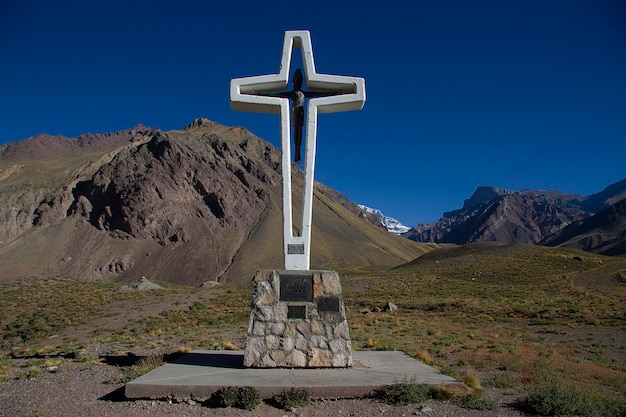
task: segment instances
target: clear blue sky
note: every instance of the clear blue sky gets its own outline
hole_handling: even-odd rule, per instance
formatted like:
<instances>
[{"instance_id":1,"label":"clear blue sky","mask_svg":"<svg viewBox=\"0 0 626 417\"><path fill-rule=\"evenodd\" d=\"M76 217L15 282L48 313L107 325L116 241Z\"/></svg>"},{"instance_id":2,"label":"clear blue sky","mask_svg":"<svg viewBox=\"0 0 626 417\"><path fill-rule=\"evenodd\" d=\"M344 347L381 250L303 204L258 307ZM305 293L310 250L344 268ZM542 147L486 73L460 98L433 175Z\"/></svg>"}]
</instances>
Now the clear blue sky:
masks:
<instances>
[{"instance_id":1,"label":"clear blue sky","mask_svg":"<svg viewBox=\"0 0 626 417\"><path fill-rule=\"evenodd\" d=\"M168 130L181 128L199 116L227 125L244 127L278 146L278 115L232 112L229 103L229 79L278 72L284 30L310 29L317 72L365 77L367 101L362 111L319 115L316 179L344 193L350 200L378 208L408 225L437 220L443 212L460 207L478 185L491 185L514 190L525 188L554 189L587 195L626 177L626 3L622 0L511 0L367 2L313 1L88 1L0 0L0 143L20 140L42 132L75 137L82 133L112 132L141 124Z\"/></svg>"}]
</instances>

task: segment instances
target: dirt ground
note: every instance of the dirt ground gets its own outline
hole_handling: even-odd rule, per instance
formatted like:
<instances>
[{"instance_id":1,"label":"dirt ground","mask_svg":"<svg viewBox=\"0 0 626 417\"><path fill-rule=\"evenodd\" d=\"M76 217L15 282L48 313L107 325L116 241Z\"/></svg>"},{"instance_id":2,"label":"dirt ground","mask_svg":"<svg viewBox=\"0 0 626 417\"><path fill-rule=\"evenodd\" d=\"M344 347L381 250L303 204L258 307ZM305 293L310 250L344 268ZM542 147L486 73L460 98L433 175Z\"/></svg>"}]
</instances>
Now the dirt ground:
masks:
<instances>
[{"instance_id":1,"label":"dirt ground","mask_svg":"<svg viewBox=\"0 0 626 417\"><path fill-rule=\"evenodd\" d=\"M120 369L115 366L104 364L87 367L74 362L65 363L56 373L51 373L29 380L14 380L0 384L0 416L5 417L32 416L65 416L124 416L128 417L189 416L299 416L303 417L324 416L388 416L392 417L409 416L450 417L493 416L505 417L524 416L522 412L513 407L518 395L504 391L490 391L485 394L499 403L501 408L493 411L467 410L447 402L431 401L420 404L401 406L394 406L369 399L318 400L305 407L291 411L279 409L264 402L251 412L234 408L213 408L191 401L176 402L170 401L136 400L127 400L124 396L124 384L110 384L106 382L120 374Z\"/></svg>"}]
</instances>

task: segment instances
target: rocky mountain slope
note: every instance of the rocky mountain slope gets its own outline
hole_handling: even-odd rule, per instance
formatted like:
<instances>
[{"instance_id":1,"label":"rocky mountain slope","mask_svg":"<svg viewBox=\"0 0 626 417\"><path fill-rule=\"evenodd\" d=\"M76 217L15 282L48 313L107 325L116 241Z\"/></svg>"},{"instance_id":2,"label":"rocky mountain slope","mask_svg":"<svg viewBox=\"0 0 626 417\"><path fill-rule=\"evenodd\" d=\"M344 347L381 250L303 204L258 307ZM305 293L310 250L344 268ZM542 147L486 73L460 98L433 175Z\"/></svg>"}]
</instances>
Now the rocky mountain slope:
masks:
<instances>
[{"instance_id":1,"label":"rocky mountain slope","mask_svg":"<svg viewBox=\"0 0 626 417\"><path fill-rule=\"evenodd\" d=\"M87 152L110 151L129 143L140 141L154 133L154 129L139 124L132 128L113 133L95 134L88 133L72 139L57 135L40 134L22 141L8 143L0 148L0 161L44 160L80 153Z\"/></svg>"},{"instance_id":2,"label":"rocky mountain slope","mask_svg":"<svg viewBox=\"0 0 626 417\"><path fill-rule=\"evenodd\" d=\"M610 185L601 191L576 201L574 201L574 206L591 213L598 213L620 201L626 198L626 178L614 184Z\"/></svg>"},{"instance_id":3,"label":"rocky mountain slope","mask_svg":"<svg viewBox=\"0 0 626 417\"><path fill-rule=\"evenodd\" d=\"M183 130L165 132L142 127L107 135L84 135L76 139L40 135L25 141L0 147L0 280L32 275L69 276L86 280L115 279L136 281L145 275L148 279L195 285L208 281L244 281L250 279L257 269L282 267L282 232L280 152L271 145L242 128L230 128L199 118ZM312 239L312 268L327 268L340 263L388 267L408 261L432 248L387 233L384 229L369 222L357 207L326 187L318 187L315 194ZM302 172L296 171L293 188L302 189Z\"/></svg>"},{"instance_id":4,"label":"rocky mountain slope","mask_svg":"<svg viewBox=\"0 0 626 417\"><path fill-rule=\"evenodd\" d=\"M585 250L606 255L626 254L626 199L622 199L608 208L592 216L571 224L541 243L547 246L561 246Z\"/></svg>"},{"instance_id":5,"label":"rocky mountain slope","mask_svg":"<svg viewBox=\"0 0 626 417\"><path fill-rule=\"evenodd\" d=\"M463 208L445 213L438 222L417 225L402 236L420 242L430 242L463 244L472 242L489 241L508 243L537 243L545 241L569 225L580 221L626 197L626 179L606 188L600 192L586 197L555 191L540 191L527 189L517 192L491 187L478 187L472 196L465 201ZM619 222L612 225L616 228L612 233L623 237ZM593 250L591 245L586 250Z\"/></svg>"}]
</instances>

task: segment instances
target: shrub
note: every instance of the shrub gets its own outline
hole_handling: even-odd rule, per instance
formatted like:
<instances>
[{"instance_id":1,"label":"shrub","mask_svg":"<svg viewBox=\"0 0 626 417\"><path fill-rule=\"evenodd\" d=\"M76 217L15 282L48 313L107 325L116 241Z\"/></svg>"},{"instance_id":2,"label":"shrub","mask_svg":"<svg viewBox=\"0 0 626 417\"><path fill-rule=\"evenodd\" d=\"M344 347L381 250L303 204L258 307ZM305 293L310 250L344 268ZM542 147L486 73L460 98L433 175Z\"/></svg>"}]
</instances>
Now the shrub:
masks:
<instances>
[{"instance_id":1,"label":"shrub","mask_svg":"<svg viewBox=\"0 0 626 417\"><path fill-rule=\"evenodd\" d=\"M540 386L533 389L526 398L525 403L529 410L540 415L548 416L551 415L567 415L576 414L581 405L581 400L579 395L572 389L566 390L555 384L548 387Z\"/></svg>"},{"instance_id":2,"label":"shrub","mask_svg":"<svg viewBox=\"0 0 626 417\"><path fill-rule=\"evenodd\" d=\"M238 388L234 387L224 387L217 391L214 399L216 406L224 408L233 407L235 406L237 402L238 392Z\"/></svg>"},{"instance_id":3,"label":"shrub","mask_svg":"<svg viewBox=\"0 0 626 417\"><path fill-rule=\"evenodd\" d=\"M546 416L559 415L573 415L589 417L608 417L612 416L619 417L626 415L626 400L622 397L599 395L595 395L588 394L574 387L570 388L563 388L556 384L548 386L538 386L531 390L523 402L523 404L529 411L537 414Z\"/></svg>"},{"instance_id":4,"label":"shrub","mask_svg":"<svg viewBox=\"0 0 626 417\"><path fill-rule=\"evenodd\" d=\"M0 354L0 382L1 382L7 378L8 373L11 369L15 367L15 362L9 357L3 354Z\"/></svg>"},{"instance_id":5,"label":"shrub","mask_svg":"<svg viewBox=\"0 0 626 417\"><path fill-rule=\"evenodd\" d=\"M63 361L62 359L58 358L52 359L54 358L48 358L44 360L43 365L46 368L53 367L57 367L61 365Z\"/></svg>"},{"instance_id":6,"label":"shrub","mask_svg":"<svg viewBox=\"0 0 626 417\"><path fill-rule=\"evenodd\" d=\"M310 397L308 392L304 389L292 388L292 389L282 392L276 395L273 399L277 407L290 411L297 408L303 407L311 403Z\"/></svg>"},{"instance_id":7,"label":"shrub","mask_svg":"<svg viewBox=\"0 0 626 417\"><path fill-rule=\"evenodd\" d=\"M239 350L239 348L233 343L229 341L225 343L224 344L223 348L226 350Z\"/></svg>"},{"instance_id":8,"label":"shrub","mask_svg":"<svg viewBox=\"0 0 626 417\"><path fill-rule=\"evenodd\" d=\"M234 407L247 410L252 410L260 404L262 400L259 391L252 387L224 387L216 392L212 400L215 405L223 408Z\"/></svg>"},{"instance_id":9,"label":"shrub","mask_svg":"<svg viewBox=\"0 0 626 417\"><path fill-rule=\"evenodd\" d=\"M18 379L24 379L28 380L33 379L40 377L44 375L44 371L40 367L34 366L30 366L23 371L23 372L18 375Z\"/></svg>"},{"instance_id":10,"label":"shrub","mask_svg":"<svg viewBox=\"0 0 626 417\"><path fill-rule=\"evenodd\" d=\"M416 350L415 355L418 359L427 364L434 364L436 360L432 357L428 351L424 349L421 349L417 351Z\"/></svg>"},{"instance_id":11,"label":"shrub","mask_svg":"<svg viewBox=\"0 0 626 417\"><path fill-rule=\"evenodd\" d=\"M393 405L405 405L423 402L430 398L430 389L428 385L422 384L417 384L414 379L409 381L405 381L384 387L379 393L380 398L387 403Z\"/></svg>"},{"instance_id":12,"label":"shrub","mask_svg":"<svg viewBox=\"0 0 626 417\"><path fill-rule=\"evenodd\" d=\"M236 407L247 410L252 410L258 406L261 403L262 399L259 391L252 387L244 387L240 388L239 387Z\"/></svg>"},{"instance_id":13,"label":"shrub","mask_svg":"<svg viewBox=\"0 0 626 417\"><path fill-rule=\"evenodd\" d=\"M3 338L7 340L18 337L25 342L42 338L49 334L53 326L49 324L55 320L48 314L40 311L29 313L23 313L14 321L6 325Z\"/></svg>"},{"instance_id":14,"label":"shrub","mask_svg":"<svg viewBox=\"0 0 626 417\"><path fill-rule=\"evenodd\" d=\"M466 385L471 388L478 391L481 391L482 389L479 378L475 371L471 370L467 372L465 372L462 376L461 381Z\"/></svg>"}]
</instances>

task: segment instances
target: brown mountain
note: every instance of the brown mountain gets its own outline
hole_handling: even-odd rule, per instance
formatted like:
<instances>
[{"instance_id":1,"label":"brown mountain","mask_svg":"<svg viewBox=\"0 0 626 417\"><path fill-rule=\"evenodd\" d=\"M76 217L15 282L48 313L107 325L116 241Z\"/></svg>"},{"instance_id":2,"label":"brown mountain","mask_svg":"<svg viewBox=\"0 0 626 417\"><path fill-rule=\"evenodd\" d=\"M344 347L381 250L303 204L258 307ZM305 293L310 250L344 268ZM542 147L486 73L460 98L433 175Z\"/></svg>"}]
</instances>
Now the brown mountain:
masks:
<instances>
[{"instance_id":1,"label":"brown mountain","mask_svg":"<svg viewBox=\"0 0 626 417\"><path fill-rule=\"evenodd\" d=\"M591 213L598 213L602 211L623 199L626 198L626 179L624 179L608 186L601 191L576 201L575 204L580 208Z\"/></svg>"},{"instance_id":2,"label":"brown mountain","mask_svg":"<svg viewBox=\"0 0 626 417\"><path fill-rule=\"evenodd\" d=\"M568 225L575 224L608 207L626 196L626 179L609 186L597 193L585 197L553 190L543 191L525 189L519 192L484 186L478 187L473 195L465 201L462 208L445 213L439 221L415 226L402 236L420 242L454 243L459 244L486 241L509 243L539 243L559 234ZM602 236L586 240L585 250L602 251L609 235L619 239L625 239L619 222L609 222L609 218L600 216L594 222L595 226L603 219L609 223L603 225ZM620 247L617 242L611 241L611 247ZM569 231L567 240L571 240L575 237ZM578 239L582 239L587 235L581 235Z\"/></svg>"},{"instance_id":3,"label":"brown mountain","mask_svg":"<svg viewBox=\"0 0 626 417\"><path fill-rule=\"evenodd\" d=\"M492 195L491 199L481 200L475 196L466 201L463 209L446 213L439 222L428 225L418 225L404 235L410 239L423 242L425 237L433 239L430 241L462 244L476 242L489 241L507 243L536 243L572 222L583 218L586 214L578 210L565 208L540 197L520 194L504 190L495 191L491 194L484 192L486 187L479 187L476 194L488 196Z\"/></svg>"},{"instance_id":4,"label":"brown mountain","mask_svg":"<svg viewBox=\"0 0 626 417\"><path fill-rule=\"evenodd\" d=\"M84 135L76 139L42 136L0 147L0 280L31 275L58 275L90 280L115 278L130 281L146 276L150 279L195 285L208 281L249 280L257 269L282 267L282 233L280 152L243 128L230 128L199 118L183 130L164 132L142 127L107 135ZM413 242L390 234L364 219L360 209L335 191L318 185L315 191L312 239L312 268L331 268L335 265L350 264L390 267L410 260L435 247ZM302 189L302 172L295 171L294 189Z\"/></svg>"},{"instance_id":5,"label":"brown mountain","mask_svg":"<svg viewBox=\"0 0 626 417\"><path fill-rule=\"evenodd\" d=\"M155 130L139 124L133 128L113 133L95 134L88 133L72 139L57 135L53 136L45 134L40 134L21 141L9 143L0 148L0 161L46 160L73 154L88 152L110 151L132 142L140 141L152 134Z\"/></svg>"},{"instance_id":6,"label":"brown mountain","mask_svg":"<svg viewBox=\"0 0 626 417\"><path fill-rule=\"evenodd\" d=\"M596 253L607 255L613 255L626 254L626 199L622 199L603 211L585 219L572 223L542 243L548 246L559 246L580 249Z\"/></svg>"}]
</instances>

